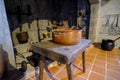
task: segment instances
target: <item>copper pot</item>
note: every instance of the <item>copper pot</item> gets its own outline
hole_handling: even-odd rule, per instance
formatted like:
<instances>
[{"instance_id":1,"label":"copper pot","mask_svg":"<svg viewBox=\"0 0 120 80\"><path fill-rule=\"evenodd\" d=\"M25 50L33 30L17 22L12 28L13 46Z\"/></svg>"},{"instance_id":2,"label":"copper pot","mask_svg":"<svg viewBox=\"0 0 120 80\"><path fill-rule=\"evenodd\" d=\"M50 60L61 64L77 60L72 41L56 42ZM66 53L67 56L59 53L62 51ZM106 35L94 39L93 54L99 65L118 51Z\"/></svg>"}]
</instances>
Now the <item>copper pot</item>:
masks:
<instances>
[{"instance_id":1,"label":"copper pot","mask_svg":"<svg viewBox=\"0 0 120 80\"><path fill-rule=\"evenodd\" d=\"M80 30L76 30L62 29L57 29L53 31L52 34L52 38L55 43L57 43L65 45L72 45L76 44L80 41L82 37L81 38L82 31Z\"/></svg>"},{"instance_id":2,"label":"copper pot","mask_svg":"<svg viewBox=\"0 0 120 80\"><path fill-rule=\"evenodd\" d=\"M24 43L28 42L28 37L29 39L28 34L27 32L19 32L21 33L17 33L17 38L19 43Z\"/></svg>"}]
</instances>

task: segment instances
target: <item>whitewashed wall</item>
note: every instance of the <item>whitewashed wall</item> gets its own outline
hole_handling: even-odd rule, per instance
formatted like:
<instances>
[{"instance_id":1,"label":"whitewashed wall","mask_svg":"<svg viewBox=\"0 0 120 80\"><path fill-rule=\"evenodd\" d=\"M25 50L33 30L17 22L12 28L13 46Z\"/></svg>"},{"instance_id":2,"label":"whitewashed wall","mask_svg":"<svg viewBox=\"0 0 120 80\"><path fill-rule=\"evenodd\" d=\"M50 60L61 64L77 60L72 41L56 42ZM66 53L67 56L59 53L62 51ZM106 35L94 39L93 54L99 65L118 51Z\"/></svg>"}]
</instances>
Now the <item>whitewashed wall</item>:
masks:
<instances>
[{"instance_id":1,"label":"whitewashed wall","mask_svg":"<svg viewBox=\"0 0 120 80\"><path fill-rule=\"evenodd\" d=\"M113 16L112 15L119 14L120 14L120 5L120 0L111 0L103 6L100 6L100 13L98 17L99 17L97 29L96 40L97 42L101 42L102 39L110 39L114 40L116 38L120 36L119 34L117 35L118 34L114 35L102 34L99 32L103 31L101 27L104 26L102 25L106 23L106 15L111 15L110 17L109 23L109 27L110 27L113 21ZM115 43L116 47L120 47L120 40L117 40ZM118 26L120 26L120 15L119 16L119 22Z\"/></svg>"},{"instance_id":2,"label":"whitewashed wall","mask_svg":"<svg viewBox=\"0 0 120 80\"><path fill-rule=\"evenodd\" d=\"M93 42L95 41L97 32L97 28L98 20L100 19L98 19L100 7L98 2L97 4L95 4L91 5L91 13L90 20L90 24L89 37Z\"/></svg>"},{"instance_id":3,"label":"whitewashed wall","mask_svg":"<svg viewBox=\"0 0 120 80\"><path fill-rule=\"evenodd\" d=\"M7 56L8 54L9 61L11 65L15 66L15 62L13 48L11 38L10 32L7 20L6 12L5 9L4 0L0 0L0 45L1 43L5 52L6 50Z\"/></svg>"}]
</instances>

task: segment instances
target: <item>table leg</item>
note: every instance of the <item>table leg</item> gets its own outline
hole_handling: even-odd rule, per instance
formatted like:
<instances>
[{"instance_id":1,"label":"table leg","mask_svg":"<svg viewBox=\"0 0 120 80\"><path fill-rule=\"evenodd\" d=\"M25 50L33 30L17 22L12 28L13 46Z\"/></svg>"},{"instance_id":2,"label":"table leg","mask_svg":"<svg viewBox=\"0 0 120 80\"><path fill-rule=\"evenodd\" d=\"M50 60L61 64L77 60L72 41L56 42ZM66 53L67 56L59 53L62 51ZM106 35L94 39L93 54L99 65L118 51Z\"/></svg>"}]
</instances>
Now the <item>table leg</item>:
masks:
<instances>
[{"instance_id":1,"label":"table leg","mask_svg":"<svg viewBox=\"0 0 120 80\"><path fill-rule=\"evenodd\" d=\"M83 72L85 72L85 51L83 51L82 54L82 58L83 68Z\"/></svg>"},{"instance_id":2,"label":"table leg","mask_svg":"<svg viewBox=\"0 0 120 80\"><path fill-rule=\"evenodd\" d=\"M39 67L39 80L43 80L43 75L44 63L44 57L42 56L40 56L40 60Z\"/></svg>"},{"instance_id":3,"label":"table leg","mask_svg":"<svg viewBox=\"0 0 120 80\"><path fill-rule=\"evenodd\" d=\"M67 73L68 77L68 80L73 80L73 75L72 68L73 70L72 66L74 65L70 64L66 64Z\"/></svg>"}]
</instances>

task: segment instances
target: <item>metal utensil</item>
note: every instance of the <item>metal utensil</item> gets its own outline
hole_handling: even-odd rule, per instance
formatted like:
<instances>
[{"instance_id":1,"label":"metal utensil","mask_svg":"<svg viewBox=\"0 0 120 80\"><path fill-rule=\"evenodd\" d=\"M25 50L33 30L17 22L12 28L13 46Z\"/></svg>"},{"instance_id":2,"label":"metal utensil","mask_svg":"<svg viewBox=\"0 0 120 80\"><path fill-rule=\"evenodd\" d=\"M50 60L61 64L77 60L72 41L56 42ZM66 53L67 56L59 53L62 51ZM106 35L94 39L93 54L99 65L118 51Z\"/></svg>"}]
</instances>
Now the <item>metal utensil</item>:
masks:
<instances>
[{"instance_id":1,"label":"metal utensil","mask_svg":"<svg viewBox=\"0 0 120 80\"><path fill-rule=\"evenodd\" d=\"M110 21L109 23L110 19L110 15L109 15L107 16L106 17L106 22L103 26L102 24L102 28L100 29L102 29L100 33L104 34L108 34L108 29L110 26Z\"/></svg>"},{"instance_id":2,"label":"metal utensil","mask_svg":"<svg viewBox=\"0 0 120 80\"><path fill-rule=\"evenodd\" d=\"M108 34L111 35L115 35L116 33L116 29L115 31L114 25L116 17L115 15L114 18L110 27L108 30Z\"/></svg>"},{"instance_id":3,"label":"metal utensil","mask_svg":"<svg viewBox=\"0 0 120 80\"><path fill-rule=\"evenodd\" d=\"M117 31L116 34L119 35L120 33L120 28L118 24L119 19L119 15L116 15L117 18L116 23L115 30Z\"/></svg>"}]
</instances>

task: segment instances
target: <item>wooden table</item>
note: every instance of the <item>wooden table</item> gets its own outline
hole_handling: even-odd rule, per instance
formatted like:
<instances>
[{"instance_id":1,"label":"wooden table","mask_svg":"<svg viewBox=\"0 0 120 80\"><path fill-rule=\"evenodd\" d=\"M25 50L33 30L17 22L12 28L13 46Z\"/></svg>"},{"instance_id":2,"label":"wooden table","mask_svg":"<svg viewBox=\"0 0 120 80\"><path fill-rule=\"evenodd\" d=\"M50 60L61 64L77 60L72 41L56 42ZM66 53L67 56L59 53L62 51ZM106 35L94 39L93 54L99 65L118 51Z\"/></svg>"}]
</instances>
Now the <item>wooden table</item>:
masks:
<instances>
[{"instance_id":1,"label":"wooden table","mask_svg":"<svg viewBox=\"0 0 120 80\"><path fill-rule=\"evenodd\" d=\"M40 80L43 80L43 75L44 63L45 57L46 57L59 62L65 64L66 64L66 66L68 77L69 80L73 80L73 74L71 68L72 70L72 64L79 55L82 54L83 70L84 73L85 71L85 52L86 48L88 48L91 44L91 40L86 39L82 39L78 44L74 45L63 45L57 44L51 41L42 42L38 43L32 45L32 49L34 53L36 53L40 54L40 62L39 69L40 67L39 72Z\"/></svg>"}]
</instances>

